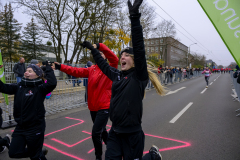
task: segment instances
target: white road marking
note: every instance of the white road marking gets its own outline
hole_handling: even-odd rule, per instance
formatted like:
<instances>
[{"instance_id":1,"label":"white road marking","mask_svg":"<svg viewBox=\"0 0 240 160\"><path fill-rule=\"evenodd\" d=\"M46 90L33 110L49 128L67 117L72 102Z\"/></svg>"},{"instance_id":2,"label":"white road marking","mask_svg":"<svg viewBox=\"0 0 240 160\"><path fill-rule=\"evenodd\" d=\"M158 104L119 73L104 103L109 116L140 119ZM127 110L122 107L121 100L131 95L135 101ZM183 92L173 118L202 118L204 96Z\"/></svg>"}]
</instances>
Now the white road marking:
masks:
<instances>
[{"instance_id":1,"label":"white road marking","mask_svg":"<svg viewBox=\"0 0 240 160\"><path fill-rule=\"evenodd\" d=\"M212 82L209 84L212 85L214 83Z\"/></svg>"},{"instance_id":2,"label":"white road marking","mask_svg":"<svg viewBox=\"0 0 240 160\"><path fill-rule=\"evenodd\" d=\"M216 81L216 80L217 79L213 80Z\"/></svg>"},{"instance_id":3,"label":"white road marking","mask_svg":"<svg viewBox=\"0 0 240 160\"><path fill-rule=\"evenodd\" d=\"M187 106L180 111L169 123L175 123L187 110L187 109L191 108L190 107L193 103L194 102L190 102Z\"/></svg>"},{"instance_id":4,"label":"white road marking","mask_svg":"<svg viewBox=\"0 0 240 160\"><path fill-rule=\"evenodd\" d=\"M206 88L200 93L202 94L208 89Z\"/></svg>"},{"instance_id":5,"label":"white road marking","mask_svg":"<svg viewBox=\"0 0 240 160\"><path fill-rule=\"evenodd\" d=\"M168 95L176 93L181 90L186 88L187 87L182 87L174 91L170 91L165 95Z\"/></svg>"}]
</instances>

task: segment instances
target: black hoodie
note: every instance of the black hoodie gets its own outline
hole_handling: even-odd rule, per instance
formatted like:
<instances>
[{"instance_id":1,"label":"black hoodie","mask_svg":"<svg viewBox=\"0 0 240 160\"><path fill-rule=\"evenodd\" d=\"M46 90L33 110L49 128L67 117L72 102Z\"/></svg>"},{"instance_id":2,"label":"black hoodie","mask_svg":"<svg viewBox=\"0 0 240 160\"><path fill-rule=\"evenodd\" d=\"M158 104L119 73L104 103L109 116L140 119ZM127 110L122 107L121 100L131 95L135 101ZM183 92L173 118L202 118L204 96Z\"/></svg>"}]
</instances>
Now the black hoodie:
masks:
<instances>
[{"instance_id":1,"label":"black hoodie","mask_svg":"<svg viewBox=\"0 0 240 160\"><path fill-rule=\"evenodd\" d=\"M32 127L37 124L41 122L44 120L45 114L44 102L45 98L48 93L53 91L57 84L57 81L51 66L47 65L45 74L46 72L47 83L44 83L42 79L38 78L33 80L23 78L21 82L17 84L13 83L14 84L4 84L1 80L0 83L0 92L7 94L14 94L14 111L13 115L15 120L19 126L26 127Z\"/></svg>"},{"instance_id":2,"label":"black hoodie","mask_svg":"<svg viewBox=\"0 0 240 160\"><path fill-rule=\"evenodd\" d=\"M132 41L133 45L134 61L135 67L130 69L126 71L120 71L112 67L104 60L100 54L97 49L92 50L92 54L95 61L99 67L106 76L113 81L112 88L112 94L110 104L110 119L112 122L112 127L115 132L120 133L130 133L142 130L141 124L143 108L142 101L144 97L145 89L148 83L149 78L148 77L147 67L146 63L142 27L140 24L140 14L139 16L129 18L131 19Z\"/></svg>"}]
</instances>

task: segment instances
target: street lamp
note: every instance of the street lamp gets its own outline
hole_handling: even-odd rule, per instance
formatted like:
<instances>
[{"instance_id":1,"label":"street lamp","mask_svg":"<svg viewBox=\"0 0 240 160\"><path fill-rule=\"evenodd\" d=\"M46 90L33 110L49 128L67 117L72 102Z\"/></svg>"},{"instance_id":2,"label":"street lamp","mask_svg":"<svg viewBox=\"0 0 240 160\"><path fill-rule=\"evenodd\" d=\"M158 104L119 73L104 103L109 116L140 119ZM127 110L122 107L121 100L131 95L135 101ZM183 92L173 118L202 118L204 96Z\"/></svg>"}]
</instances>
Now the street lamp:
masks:
<instances>
[{"instance_id":1,"label":"street lamp","mask_svg":"<svg viewBox=\"0 0 240 160\"><path fill-rule=\"evenodd\" d=\"M187 55L187 68L188 66L188 56L190 53L190 46L195 45L193 44L197 44L198 43L194 43L190 45L189 46L189 51Z\"/></svg>"}]
</instances>

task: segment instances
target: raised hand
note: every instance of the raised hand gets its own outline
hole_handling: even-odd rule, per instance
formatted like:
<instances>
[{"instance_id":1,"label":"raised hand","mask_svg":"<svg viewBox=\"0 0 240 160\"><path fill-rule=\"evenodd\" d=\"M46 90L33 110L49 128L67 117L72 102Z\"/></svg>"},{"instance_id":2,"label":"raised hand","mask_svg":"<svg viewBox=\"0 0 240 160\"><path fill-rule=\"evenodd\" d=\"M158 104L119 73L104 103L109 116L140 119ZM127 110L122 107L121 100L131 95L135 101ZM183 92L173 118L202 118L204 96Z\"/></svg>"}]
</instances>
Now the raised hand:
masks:
<instances>
[{"instance_id":1,"label":"raised hand","mask_svg":"<svg viewBox=\"0 0 240 160\"><path fill-rule=\"evenodd\" d=\"M139 14L139 8L142 3L143 0L135 0L134 4L132 5L130 1L131 0L128 0L128 5L130 16L134 16Z\"/></svg>"},{"instance_id":2,"label":"raised hand","mask_svg":"<svg viewBox=\"0 0 240 160\"><path fill-rule=\"evenodd\" d=\"M94 48L93 45L89 42L88 41L84 41L84 42L80 44L84 49L85 47L91 50L95 49Z\"/></svg>"}]
</instances>

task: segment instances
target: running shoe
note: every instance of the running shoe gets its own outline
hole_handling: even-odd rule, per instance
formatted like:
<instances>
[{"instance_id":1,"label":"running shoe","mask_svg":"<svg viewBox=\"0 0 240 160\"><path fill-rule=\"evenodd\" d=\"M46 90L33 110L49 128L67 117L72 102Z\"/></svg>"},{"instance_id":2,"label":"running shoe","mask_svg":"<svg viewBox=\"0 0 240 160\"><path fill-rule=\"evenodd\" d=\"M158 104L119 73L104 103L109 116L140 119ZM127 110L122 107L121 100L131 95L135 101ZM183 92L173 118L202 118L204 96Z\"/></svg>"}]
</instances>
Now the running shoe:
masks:
<instances>
[{"instance_id":1,"label":"running shoe","mask_svg":"<svg viewBox=\"0 0 240 160\"><path fill-rule=\"evenodd\" d=\"M68 81L64 82L68 85Z\"/></svg>"},{"instance_id":2,"label":"running shoe","mask_svg":"<svg viewBox=\"0 0 240 160\"><path fill-rule=\"evenodd\" d=\"M0 154L3 153L6 148L6 146L2 146L1 148L0 146Z\"/></svg>"},{"instance_id":3,"label":"running shoe","mask_svg":"<svg viewBox=\"0 0 240 160\"><path fill-rule=\"evenodd\" d=\"M8 134L3 138L6 142L7 140L7 145L5 146L9 149L11 141L11 136Z\"/></svg>"},{"instance_id":4,"label":"running shoe","mask_svg":"<svg viewBox=\"0 0 240 160\"><path fill-rule=\"evenodd\" d=\"M48 151L45 147L42 151L43 155L46 156L48 152Z\"/></svg>"},{"instance_id":5,"label":"running shoe","mask_svg":"<svg viewBox=\"0 0 240 160\"><path fill-rule=\"evenodd\" d=\"M162 157L159 151L159 148L157 146L153 145L152 146L149 151L149 153L150 153L152 158L154 159L152 160L162 160Z\"/></svg>"}]
</instances>

